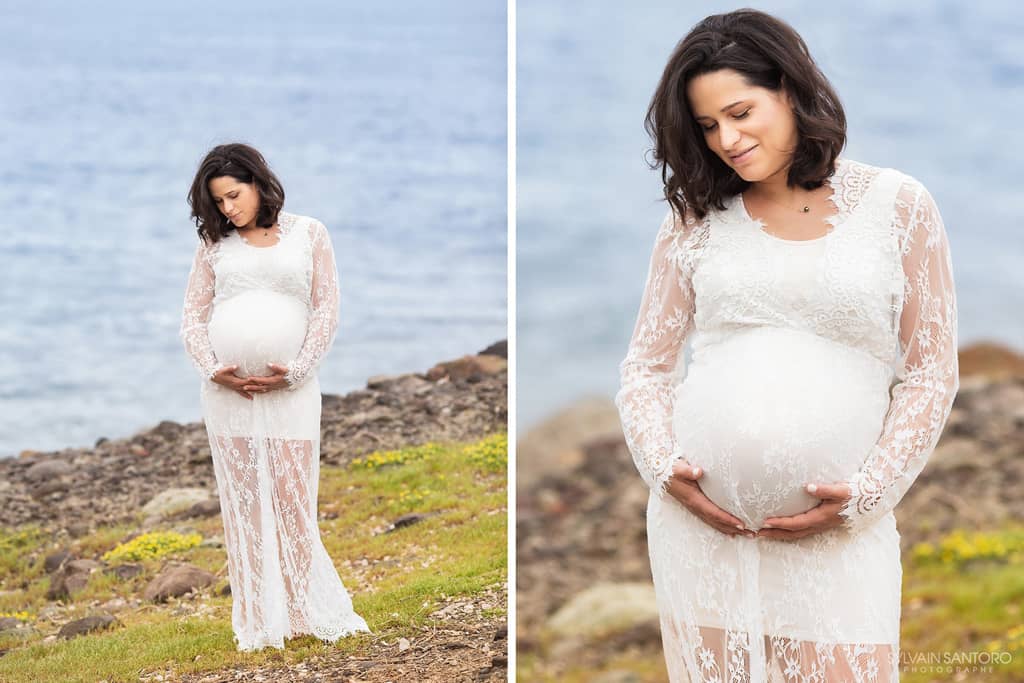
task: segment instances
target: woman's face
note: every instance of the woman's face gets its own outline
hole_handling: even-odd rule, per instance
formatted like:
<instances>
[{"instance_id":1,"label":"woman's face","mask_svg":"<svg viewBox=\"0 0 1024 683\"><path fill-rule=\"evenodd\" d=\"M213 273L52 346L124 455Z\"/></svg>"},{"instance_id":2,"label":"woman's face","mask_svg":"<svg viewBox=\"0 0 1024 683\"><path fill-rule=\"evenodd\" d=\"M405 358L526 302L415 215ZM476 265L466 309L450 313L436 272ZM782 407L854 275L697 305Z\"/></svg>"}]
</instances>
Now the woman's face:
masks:
<instances>
[{"instance_id":1,"label":"woman's face","mask_svg":"<svg viewBox=\"0 0 1024 683\"><path fill-rule=\"evenodd\" d=\"M260 205L260 199L258 191L253 183L244 183L230 176L222 176L211 179L208 183L209 190L219 210L237 227L244 227L254 222Z\"/></svg>"},{"instance_id":2,"label":"woman's face","mask_svg":"<svg viewBox=\"0 0 1024 683\"><path fill-rule=\"evenodd\" d=\"M687 85L687 96L691 111L701 127L708 147L747 182L759 182L785 171L790 163L798 141L796 123L789 99L784 89L777 92L748 84L740 73L731 69L724 69L694 77Z\"/></svg>"}]
</instances>

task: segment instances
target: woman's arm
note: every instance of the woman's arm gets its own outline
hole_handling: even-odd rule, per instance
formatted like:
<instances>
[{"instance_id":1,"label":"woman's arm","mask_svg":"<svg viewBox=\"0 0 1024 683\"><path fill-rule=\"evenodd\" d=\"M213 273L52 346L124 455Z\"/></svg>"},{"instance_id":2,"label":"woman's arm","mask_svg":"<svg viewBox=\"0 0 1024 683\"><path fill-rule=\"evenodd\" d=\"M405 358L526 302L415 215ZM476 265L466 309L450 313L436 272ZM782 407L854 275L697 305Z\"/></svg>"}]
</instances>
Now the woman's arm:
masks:
<instances>
[{"instance_id":1,"label":"woman's arm","mask_svg":"<svg viewBox=\"0 0 1024 683\"><path fill-rule=\"evenodd\" d=\"M637 468L645 482L661 496L665 493L675 461L680 458L671 426L677 363L688 335L693 328L694 298L690 280L691 272L687 240L693 233L693 223L680 221L671 209L660 227L654 247L638 316L626 356L620 365L621 387L615 398L625 438Z\"/></svg>"},{"instance_id":2,"label":"woman's arm","mask_svg":"<svg viewBox=\"0 0 1024 683\"><path fill-rule=\"evenodd\" d=\"M312 252L313 264L311 302L312 309L303 346L299 353L289 366L288 371L285 375L289 390L293 390L312 374L333 343L339 322L339 303L340 297L334 253L328 231L320 221L314 220L312 224Z\"/></svg>"},{"instance_id":3,"label":"woman's arm","mask_svg":"<svg viewBox=\"0 0 1024 683\"><path fill-rule=\"evenodd\" d=\"M212 309L212 303L215 291L215 281L214 272L209 261L209 251L201 241L197 246L186 289L179 335L195 367L205 379L210 380L221 366L214 353L208 337L207 326Z\"/></svg>"},{"instance_id":4,"label":"woman's arm","mask_svg":"<svg viewBox=\"0 0 1024 683\"><path fill-rule=\"evenodd\" d=\"M894 508L922 470L940 437L959 387L957 343L957 309L950 252L943 223L931 195L918 181L909 178L900 190L897 201L897 227L902 249L902 262L905 278L904 297L899 334L901 353L900 368L880 437L860 470L847 483L852 495L840 512L848 529L855 530L869 525Z\"/></svg>"}]
</instances>

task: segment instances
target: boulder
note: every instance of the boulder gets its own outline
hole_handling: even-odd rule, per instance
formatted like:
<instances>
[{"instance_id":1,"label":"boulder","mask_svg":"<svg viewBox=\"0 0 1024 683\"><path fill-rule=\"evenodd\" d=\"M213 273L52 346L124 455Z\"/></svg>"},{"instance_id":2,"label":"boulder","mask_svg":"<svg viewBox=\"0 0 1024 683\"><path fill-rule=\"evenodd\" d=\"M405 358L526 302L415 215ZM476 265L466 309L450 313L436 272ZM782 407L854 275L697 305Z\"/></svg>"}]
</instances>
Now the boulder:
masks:
<instances>
[{"instance_id":1,"label":"boulder","mask_svg":"<svg viewBox=\"0 0 1024 683\"><path fill-rule=\"evenodd\" d=\"M136 576L143 572L143 565L136 563L126 563L105 569L105 573L111 574L116 576L122 580L127 580Z\"/></svg>"},{"instance_id":2,"label":"boulder","mask_svg":"<svg viewBox=\"0 0 1024 683\"><path fill-rule=\"evenodd\" d=\"M207 502L210 498L210 492L205 489L197 488L170 488L160 492L142 507L142 513L148 518L164 518L189 509L198 503Z\"/></svg>"},{"instance_id":3,"label":"boulder","mask_svg":"<svg viewBox=\"0 0 1024 683\"><path fill-rule=\"evenodd\" d=\"M23 622L15 617L0 617L0 634L6 631L20 628Z\"/></svg>"},{"instance_id":4,"label":"boulder","mask_svg":"<svg viewBox=\"0 0 1024 683\"><path fill-rule=\"evenodd\" d=\"M66 550L61 550L47 555L44 560L44 570L48 575L60 568L65 561L72 559L74 559L72 554Z\"/></svg>"},{"instance_id":5,"label":"boulder","mask_svg":"<svg viewBox=\"0 0 1024 683\"><path fill-rule=\"evenodd\" d=\"M502 340L492 344L478 353L482 355L492 355L507 359L507 340Z\"/></svg>"},{"instance_id":6,"label":"boulder","mask_svg":"<svg viewBox=\"0 0 1024 683\"><path fill-rule=\"evenodd\" d=\"M117 621L113 616L104 614L91 616L75 620L64 625L56 635L68 639L98 630L110 628Z\"/></svg>"},{"instance_id":7,"label":"boulder","mask_svg":"<svg viewBox=\"0 0 1024 683\"><path fill-rule=\"evenodd\" d=\"M427 379L435 382L446 377L454 382L487 375L495 375L507 370L507 360L498 356L489 355L468 355L458 359L438 364L431 368L426 374Z\"/></svg>"},{"instance_id":8,"label":"boulder","mask_svg":"<svg viewBox=\"0 0 1024 683\"><path fill-rule=\"evenodd\" d=\"M544 476L566 474L582 463L586 444L596 440L611 439L617 442L624 441L617 408L610 399L603 397L593 397L578 400L530 429L517 441L517 485L520 491L530 488Z\"/></svg>"},{"instance_id":9,"label":"boulder","mask_svg":"<svg viewBox=\"0 0 1024 683\"><path fill-rule=\"evenodd\" d=\"M170 597L178 597L187 593L210 585L216 581L217 577L211 573L189 564L173 562L167 564L164 568L145 588L144 599L156 602L164 602Z\"/></svg>"},{"instance_id":10,"label":"boulder","mask_svg":"<svg viewBox=\"0 0 1024 683\"><path fill-rule=\"evenodd\" d=\"M50 458L33 464L24 473L25 478L33 482L41 482L52 478L59 477L72 473L74 468L64 459Z\"/></svg>"},{"instance_id":11,"label":"boulder","mask_svg":"<svg viewBox=\"0 0 1024 683\"><path fill-rule=\"evenodd\" d=\"M87 585L90 575L95 571L103 567L102 563L87 559L67 560L60 568L51 575L49 588L46 594L48 600L59 600L68 599Z\"/></svg>"},{"instance_id":12,"label":"boulder","mask_svg":"<svg viewBox=\"0 0 1024 683\"><path fill-rule=\"evenodd\" d=\"M609 634L627 630L642 623L657 622L659 617L654 588L651 583L631 582L600 582L575 595L549 618L547 625L558 637L584 636L603 637Z\"/></svg>"}]
</instances>

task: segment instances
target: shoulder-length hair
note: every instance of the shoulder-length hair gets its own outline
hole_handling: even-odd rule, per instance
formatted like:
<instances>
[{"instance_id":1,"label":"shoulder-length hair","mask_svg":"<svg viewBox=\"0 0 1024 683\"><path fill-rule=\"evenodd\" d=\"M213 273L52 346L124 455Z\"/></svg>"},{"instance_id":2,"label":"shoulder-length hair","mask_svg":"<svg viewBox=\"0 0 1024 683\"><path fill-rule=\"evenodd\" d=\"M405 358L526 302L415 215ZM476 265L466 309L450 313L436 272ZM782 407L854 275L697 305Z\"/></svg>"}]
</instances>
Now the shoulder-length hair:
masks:
<instances>
[{"instance_id":1,"label":"shoulder-length hair","mask_svg":"<svg viewBox=\"0 0 1024 683\"><path fill-rule=\"evenodd\" d=\"M839 98L811 56L803 39L789 24L760 11L745 9L707 17L695 26L675 47L650 103L644 125L653 142L651 169L661 169L664 196L681 218L689 211L700 220L713 208L725 209L724 200L745 190L751 183L743 179L709 149L702 130L691 111L686 92L688 82L697 76L727 68L739 72L748 84L778 92L785 88L793 107L799 139L786 180L789 186L799 185L808 190L822 186L835 170L835 161L846 142L846 117Z\"/></svg>"},{"instance_id":2,"label":"shoulder-length hair","mask_svg":"<svg viewBox=\"0 0 1024 683\"><path fill-rule=\"evenodd\" d=\"M254 183L260 198L260 205L256 218L256 226L273 226L284 203L285 193L280 182L270 169L264 157L253 147L240 143L231 143L216 146L208 152L200 164L188 195L188 202L191 207L191 218L195 222L200 239L207 244L214 244L236 228L220 211L209 189L209 181L218 177L229 176L243 183Z\"/></svg>"}]
</instances>

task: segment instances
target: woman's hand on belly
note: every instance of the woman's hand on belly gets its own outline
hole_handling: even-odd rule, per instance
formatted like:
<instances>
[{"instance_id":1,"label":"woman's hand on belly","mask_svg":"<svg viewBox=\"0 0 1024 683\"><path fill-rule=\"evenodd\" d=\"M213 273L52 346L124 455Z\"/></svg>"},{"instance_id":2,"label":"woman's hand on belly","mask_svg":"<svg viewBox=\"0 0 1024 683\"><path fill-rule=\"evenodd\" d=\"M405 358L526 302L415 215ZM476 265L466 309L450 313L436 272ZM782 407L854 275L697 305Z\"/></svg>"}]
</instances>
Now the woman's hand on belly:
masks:
<instances>
[{"instance_id":1,"label":"woman's hand on belly","mask_svg":"<svg viewBox=\"0 0 1024 683\"><path fill-rule=\"evenodd\" d=\"M246 399L252 400L253 396L245 388L250 378L240 378L233 373L238 369L238 365L230 365L220 368L211 379L212 382L228 388L238 393Z\"/></svg>"},{"instance_id":2,"label":"woman's hand on belly","mask_svg":"<svg viewBox=\"0 0 1024 683\"><path fill-rule=\"evenodd\" d=\"M693 514L710 526L721 532L731 536L742 535L749 537L755 536L755 532L745 528L740 520L713 503L703 492L696 481L704 474L700 468L692 467L680 459L673 465L673 473L668 482L667 492Z\"/></svg>"},{"instance_id":3,"label":"woman's hand on belly","mask_svg":"<svg viewBox=\"0 0 1024 683\"><path fill-rule=\"evenodd\" d=\"M757 533L757 537L779 540L794 540L842 526L844 521L839 512L850 497L850 491L848 485L840 483L827 485L811 484L804 488L808 493L822 500L820 504L805 512L787 517L772 517L766 519L764 525Z\"/></svg>"},{"instance_id":4,"label":"woman's hand on belly","mask_svg":"<svg viewBox=\"0 0 1024 683\"><path fill-rule=\"evenodd\" d=\"M266 393L278 389L286 388L289 384L285 378L288 368L277 364L269 363L266 365L272 370L273 374L266 376L255 376L247 378L244 390L256 393Z\"/></svg>"}]
</instances>

